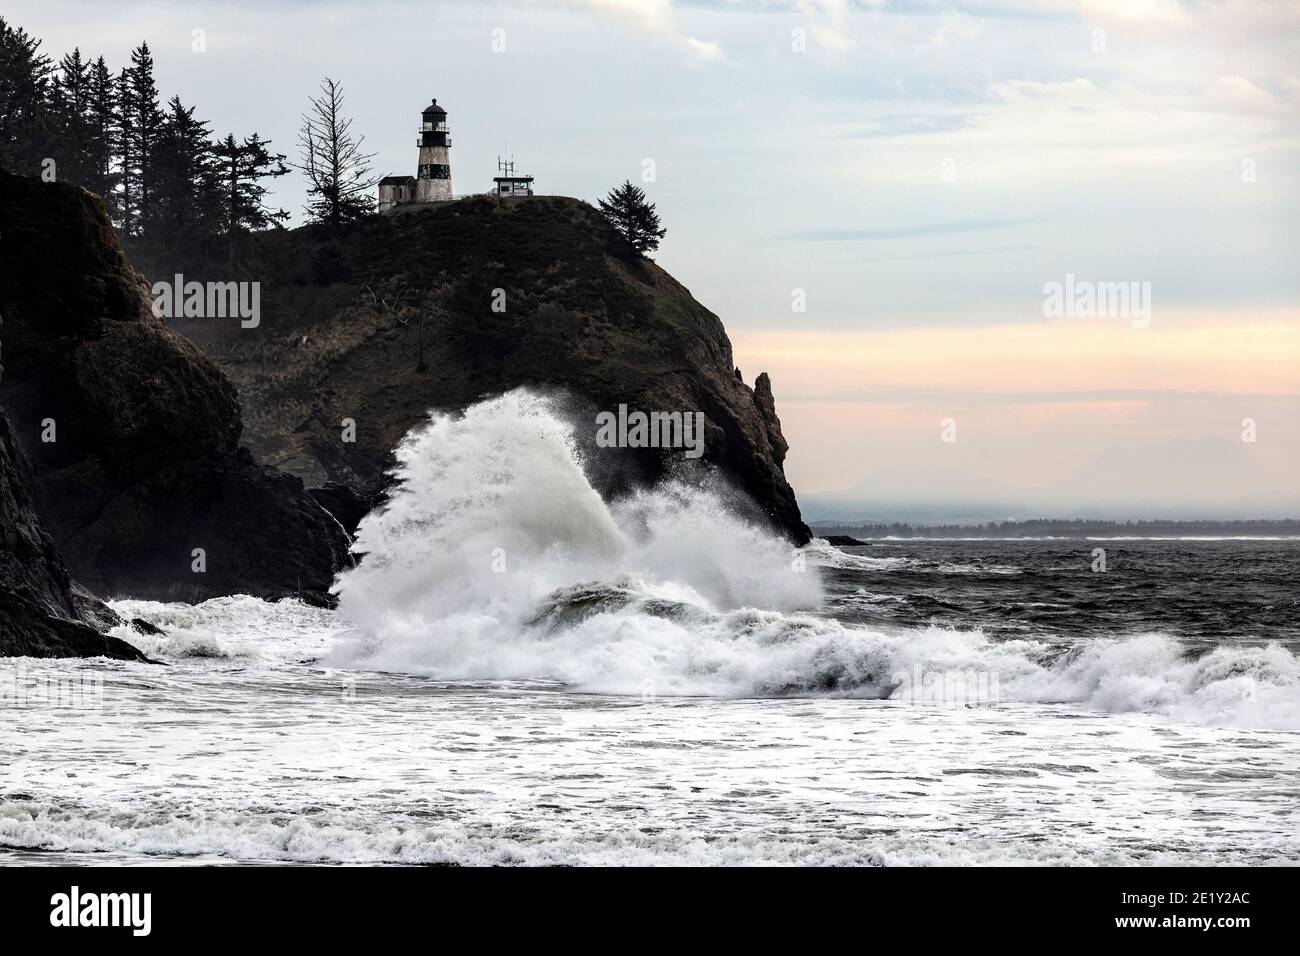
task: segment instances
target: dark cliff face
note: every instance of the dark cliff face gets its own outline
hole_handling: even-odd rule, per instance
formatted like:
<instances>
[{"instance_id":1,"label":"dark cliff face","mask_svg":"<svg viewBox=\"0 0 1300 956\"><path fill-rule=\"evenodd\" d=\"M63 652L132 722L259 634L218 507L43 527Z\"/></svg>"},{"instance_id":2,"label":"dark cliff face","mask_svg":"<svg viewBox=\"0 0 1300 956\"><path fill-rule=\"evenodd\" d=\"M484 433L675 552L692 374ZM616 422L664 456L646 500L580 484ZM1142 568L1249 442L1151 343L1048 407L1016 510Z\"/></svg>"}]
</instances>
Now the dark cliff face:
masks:
<instances>
[{"instance_id":1,"label":"dark cliff face","mask_svg":"<svg viewBox=\"0 0 1300 956\"><path fill-rule=\"evenodd\" d=\"M127 660L145 660L144 656L127 642L100 633L86 621L116 617L111 611L86 596L79 595L48 534L44 531L34 510L30 488L31 476L5 416L0 413L0 656L60 657L71 656L105 656Z\"/></svg>"},{"instance_id":2,"label":"dark cliff face","mask_svg":"<svg viewBox=\"0 0 1300 956\"><path fill-rule=\"evenodd\" d=\"M217 361L240 389L247 443L258 457L318 485L334 482L370 496L382 489L392 448L430 409L454 410L522 385L559 390L571 397L580 442L594 440L594 413L627 405L631 411L702 411L706 417L706 461L744 492L752 510L799 544L809 537L782 467L787 448L766 374L753 390L739 379L723 323L653 262L629 264L617 256L618 240L592 207L576 200L553 197L503 201L485 197L367 221L336 237L314 227L257 236L250 276L261 281L262 325L251 332L230 321L180 320L173 323ZM592 478L609 496L683 470L683 452L622 449L602 453ZM354 422L354 441L344 432Z\"/></svg>"},{"instance_id":3,"label":"dark cliff face","mask_svg":"<svg viewBox=\"0 0 1300 956\"><path fill-rule=\"evenodd\" d=\"M304 490L300 480L257 464L239 444L242 426L236 390L216 366L151 312L148 286L125 260L99 199L81 189L0 174L0 314L5 363L0 396L32 468L34 508L74 577L100 595L192 600L239 592L271 597L298 593L322 599L346 557L347 539L339 525ZM207 570L196 572L194 549L202 549Z\"/></svg>"}]
</instances>

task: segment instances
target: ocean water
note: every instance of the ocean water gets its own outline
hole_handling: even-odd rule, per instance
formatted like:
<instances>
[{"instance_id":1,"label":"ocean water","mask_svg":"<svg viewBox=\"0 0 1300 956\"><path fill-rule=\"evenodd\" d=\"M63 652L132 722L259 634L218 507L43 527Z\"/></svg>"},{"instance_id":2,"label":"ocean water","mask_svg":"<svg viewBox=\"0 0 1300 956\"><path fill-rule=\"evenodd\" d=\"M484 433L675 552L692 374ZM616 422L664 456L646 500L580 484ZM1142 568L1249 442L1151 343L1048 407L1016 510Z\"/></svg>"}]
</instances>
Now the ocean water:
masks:
<instances>
[{"instance_id":1,"label":"ocean water","mask_svg":"<svg viewBox=\"0 0 1300 956\"><path fill-rule=\"evenodd\" d=\"M744 521L724 485L676 482L608 506L588 484L567 423L545 397L518 391L416 430L398 450L398 489L387 506L364 521L355 548L365 559L338 581L338 610L236 596L193 606L118 600L118 611L164 627L162 638L118 631L169 666L93 661L0 660L0 862L191 863L247 862L489 864L991 864L1296 863L1300 858L1300 628L1297 623L1300 540L883 541L843 550L818 541L798 551Z\"/></svg>"}]
</instances>

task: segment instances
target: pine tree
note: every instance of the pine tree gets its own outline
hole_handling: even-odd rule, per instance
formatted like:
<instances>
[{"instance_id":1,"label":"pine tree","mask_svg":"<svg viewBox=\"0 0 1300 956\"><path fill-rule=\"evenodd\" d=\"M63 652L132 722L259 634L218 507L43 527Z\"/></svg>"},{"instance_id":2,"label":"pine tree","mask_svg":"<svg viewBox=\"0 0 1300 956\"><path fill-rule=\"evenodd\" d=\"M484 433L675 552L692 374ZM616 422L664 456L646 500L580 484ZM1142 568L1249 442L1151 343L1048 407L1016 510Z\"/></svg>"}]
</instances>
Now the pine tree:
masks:
<instances>
[{"instance_id":1,"label":"pine tree","mask_svg":"<svg viewBox=\"0 0 1300 956\"><path fill-rule=\"evenodd\" d=\"M626 181L623 185L612 190L604 200L598 200L598 205L603 216L621 236L625 244L628 259L634 261L648 252L656 250L667 231L661 225L654 204L647 202L643 190Z\"/></svg>"},{"instance_id":2,"label":"pine tree","mask_svg":"<svg viewBox=\"0 0 1300 956\"><path fill-rule=\"evenodd\" d=\"M86 174L83 184L87 189L101 196L104 200L111 218L120 225L121 216L116 189L118 178L113 159L116 146L115 117L117 94L112 75L101 55L88 70Z\"/></svg>"},{"instance_id":3,"label":"pine tree","mask_svg":"<svg viewBox=\"0 0 1300 956\"><path fill-rule=\"evenodd\" d=\"M364 135L354 140L350 132L352 120L342 115L343 95L341 85L327 77L321 84L322 96L310 99L311 108L304 116L298 142L302 150L299 168L309 180L307 211L314 220L329 223L333 228L357 219L373 210L375 199L372 191L379 178L371 175L370 162L374 155L361 152Z\"/></svg>"},{"instance_id":4,"label":"pine tree","mask_svg":"<svg viewBox=\"0 0 1300 956\"><path fill-rule=\"evenodd\" d=\"M168 103L150 161L151 198L147 207L142 205L144 233L151 244L196 251L203 245L207 230L216 218L217 183L213 167L212 145L207 123L194 119L193 108L184 106L179 97L175 95Z\"/></svg>"},{"instance_id":5,"label":"pine tree","mask_svg":"<svg viewBox=\"0 0 1300 956\"><path fill-rule=\"evenodd\" d=\"M220 204L219 223L227 238L228 267L233 270L236 264L238 239L241 234L278 225L290 216L286 210L273 211L263 203L267 188L260 183L264 179L286 175L290 170L285 164L286 155L270 152L270 141L264 141L255 133L239 143L231 133L214 147L214 157Z\"/></svg>"},{"instance_id":6,"label":"pine tree","mask_svg":"<svg viewBox=\"0 0 1300 956\"><path fill-rule=\"evenodd\" d=\"M40 40L30 36L21 28L12 27L0 16L0 167L22 174L33 175L39 171L41 160L49 155L53 137L53 121L49 111L50 80L52 68L49 58L39 52Z\"/></svg>"},{"instance_id":7,"label":"pine tree","mask_svg":"<svg viewBox=\"0 0 1300 956\"><path fill-rule=\"evenodd\" d=\"M46 147L43 151L45 155L42 160L53 159L56 163L55 173L57 178L73 165L68 156L68 139L66 131L67 119L67 105L60 76L56 73L52 73L46 88L45 102L42 106L42 125L46 132Z\"/></svg>"},{"instance_id":8,"label":"pine tree","mask_svg":"<svg viewBox=\"0 0 1300 956\"><path fill-rule=\"evenodd\" d=\"M147 43L143 43L131 53L132 65L119 80L119 124L122 178L125 187L124 202L124 232L128 235L138 235L151 214L154 196L159 144L162 135L163 119L153 74L154 64Z\"/></svg>"},{"instance_id":9,"label":"pine tree","mask_svg":"<svg viewBox=\"0 0 1300 956\"><path fill-rule=\"evenodd\" d=\"M91 172L90 149L90 79L89 64L82 60L78 47L73 52L64 56L59 62L59 73L54 77L51 99L55 106L59 135L58 176L62 180L82 185L86 184Z\"/></svg>"},{"instance_id":10,"label":"pine tree","mask_svg":"<svg viewBox=\"0 0 1300 956\"><path fill-rule=\"evenodd\" d=\"M290 214L266 206L264 180L287 174L286 160L255 133L238 143L232 135L214 144L207 125L175 96L161 109L149 44L143 43L132 52L130 66L113 75L102 55L92 62L82 57L79 47L61 58L56 68L39 49L41 41L0 19L0 166L29 176L41 173L45 158L55 159L58 180L82 185L103 198L113 222L138 250L163 250L183 261L206 255L214 238L224 238L233 267L238 236L281 224ZM327 150L328 168L338 172L334 221L342 222L361 214L368 207L368 158L349 134L350 122L340 118L341 88L331 82L313 108L328 109L329 123L311 126Z\"/></svg>"}]
</instances>

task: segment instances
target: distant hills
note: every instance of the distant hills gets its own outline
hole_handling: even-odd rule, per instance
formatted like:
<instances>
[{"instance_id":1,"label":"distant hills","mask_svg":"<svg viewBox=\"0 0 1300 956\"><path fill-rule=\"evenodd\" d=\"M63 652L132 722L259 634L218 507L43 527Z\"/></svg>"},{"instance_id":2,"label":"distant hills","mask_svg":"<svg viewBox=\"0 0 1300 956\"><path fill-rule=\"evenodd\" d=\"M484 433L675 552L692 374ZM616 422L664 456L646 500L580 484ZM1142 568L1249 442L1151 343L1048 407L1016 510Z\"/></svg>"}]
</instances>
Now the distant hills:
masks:
<instances>
[{"instance_id":1,"label":"distant hills","mask_svg":"<svg viewBox=\"0 0 1300 956\"><path fill-rule=\"evenodd\" d=\"M1300 536L1300 519L1264 520L1149 520L1127 521L1079 519L1029 519L967 524L912 524L900 522L867 524L813 523L812 530L817 537L846 536L857 538L897 537L901 538L1024 537L1165 537Z\"/></svg>"}]
</instances>

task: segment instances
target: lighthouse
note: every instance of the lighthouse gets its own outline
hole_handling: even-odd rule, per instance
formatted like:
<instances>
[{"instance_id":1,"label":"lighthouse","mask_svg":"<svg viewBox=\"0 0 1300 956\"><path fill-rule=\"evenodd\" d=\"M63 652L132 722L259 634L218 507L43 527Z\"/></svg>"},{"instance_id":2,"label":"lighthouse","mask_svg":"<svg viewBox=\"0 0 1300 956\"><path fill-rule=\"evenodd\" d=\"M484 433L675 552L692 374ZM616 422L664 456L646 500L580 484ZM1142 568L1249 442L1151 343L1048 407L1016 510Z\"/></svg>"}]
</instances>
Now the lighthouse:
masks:
<instances>
[{"instance_id":1,"label":"lighthouse","mask_svg":"<svg viewBox=\"0 0 1300 956\"><path fill-rule=\"evenodd\" d=\"M418 143L419 155L416 183L415 202L426 202L450 200L452 196L449 156L450 140L446 121L447 111L439 106L435 98L422 112L422 121Z\"/></svg>"},{"instance_id":2,"label":"lighthouse","mask_svg":"<svg viewBox=\"0 0 1300 956\"><path fill-rule=\"evenodd\" d=\"M434 98L421 114L421 124L417 145L419 150L417 176L388 175L378 181L378 213L383 214L418 211L434 204L453 201L449 155L451 143L446 119L447 113ZM500 198L527 198L534 196L532 176L516 174L513 161L498 158L499 176L495 177L491 195Z\"/></svg>"}]
</instances>

